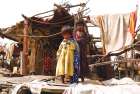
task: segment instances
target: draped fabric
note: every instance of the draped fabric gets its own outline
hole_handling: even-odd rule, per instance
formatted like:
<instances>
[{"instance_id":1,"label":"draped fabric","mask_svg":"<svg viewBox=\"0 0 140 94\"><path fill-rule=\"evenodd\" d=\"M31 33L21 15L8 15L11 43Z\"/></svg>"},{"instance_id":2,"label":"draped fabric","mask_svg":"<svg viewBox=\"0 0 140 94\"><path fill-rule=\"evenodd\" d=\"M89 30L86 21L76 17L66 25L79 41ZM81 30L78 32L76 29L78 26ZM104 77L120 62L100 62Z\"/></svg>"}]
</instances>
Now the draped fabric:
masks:
<instances>
[{"instance_id":1,"label":"draped fabric","mask_svg":"<svg viewBox=\"0 0 140 94\"><path fill-rule=\"evenodd\" d=\"M129 25L128 29L130 33L131 33L134 38L136 35L135 29L137 20L137 12L135 11L133 12L131 12L129 21Z\"/></svg>"},{"instance_id":2,"label":"draped fabric","mask_svg":"<svg viewBox=\"0 0 140 94\"><path fill-rule=\"evenodd\" d=\"M131 45L133 43L134 39L132 36L131 31L130 33L128 29L129 25L130 13L126 14L122 14L110 15L106 15L94 17L91 17L92 23L99 26L101 29L102 34L101 38L102 36L102 41L104 42L106 53L110 53L109 52L118 50L128 45Z\"/></svg>"},{"instance_id":3,"label":"draped fabric","mask_svg":"<svg viewBox=\"0 0 140 94\"><path fill-rule=\"evenodd\" d=\"M80 63L80 57L79 52L80 51L76 50L74 52L74 73L71 80L71 83L78 83L78 79L80 74L81 69L80 65L81 61Z\"/></svg>"},{"instance_id":4,"label":"draped fabric","mask_svg":"<svg viewBox=\"0 0 140 94\"><path fill-rule=\"evenodd\" d=\"M53 74L52 73L52 60L50 56L49 56L47 52L45 53L44 54L43 66L43 70L44 74L49 75Z\"/></svg>"},{"instance_id":5,"label":"draped fabric","mask_svg":"<svg viewBox=\"0 0 140 94\"><path fill-rule=\"evenodd\" d=\"M67 87L63 93L64 94L139 94L140 90L140 87L137 82L136 83L133 79L126 77L124 78L123 78L119 80L114 78L104 81L100 82L101 81L98 81L94 80L96 81L91 80L90 82L90 80L85 83L72 84L72 86L71 84L68 88Z\"/></svg>"}]
</instances>

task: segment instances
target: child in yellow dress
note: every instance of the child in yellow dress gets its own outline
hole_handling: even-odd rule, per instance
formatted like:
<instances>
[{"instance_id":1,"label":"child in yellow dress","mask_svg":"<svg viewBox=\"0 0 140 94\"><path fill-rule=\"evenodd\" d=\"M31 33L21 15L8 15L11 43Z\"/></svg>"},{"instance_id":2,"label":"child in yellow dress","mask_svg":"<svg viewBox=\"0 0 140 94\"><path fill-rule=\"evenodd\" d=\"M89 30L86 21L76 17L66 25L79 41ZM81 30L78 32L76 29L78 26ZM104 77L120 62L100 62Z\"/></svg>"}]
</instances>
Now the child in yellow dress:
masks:
<instances>
[{"instance_id":1,"label":"child in yellow dress","mask_svg":"<svg viewBox=\"0 0 140 94\"><path fill-rule=\"evenodd\" d=\"M61 32L63 33L61 33L64 39L63 40L61 43L57 52L57 61L56 72L56 76L61 76L62 80L62 83L66 83L67 82L63 79L68 78L70 78L70 81L71 83L78 82L78 74L80 73L78 73L80 69L79 65L80 61L79 58L80 60L79 53L79 48L77 43L74 39L72 35L73 35L72 28L69 26L64 26L63 28L62 26Z\"/></svg>"}]
</instances>

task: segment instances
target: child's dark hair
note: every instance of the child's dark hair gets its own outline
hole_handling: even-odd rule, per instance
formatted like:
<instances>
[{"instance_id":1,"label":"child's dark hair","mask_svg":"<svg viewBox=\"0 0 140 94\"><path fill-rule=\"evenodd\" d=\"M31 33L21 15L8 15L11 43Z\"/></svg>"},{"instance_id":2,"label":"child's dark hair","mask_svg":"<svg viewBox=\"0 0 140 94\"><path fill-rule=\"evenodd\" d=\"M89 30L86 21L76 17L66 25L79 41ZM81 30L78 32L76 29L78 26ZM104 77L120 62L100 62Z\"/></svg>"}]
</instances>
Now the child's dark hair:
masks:
<instances>
[{"instance_id":1,"label":"child's dark hair","mask_svg":"<svg viewBox=\"0 0 140 94\"><path fill-rule=\"evenodd\" d=\"M85 24L84 20L78 20L80 21L76 22L76 26L84 26Z\"/></svg>"},{"instance_id":2,"label":"child's dark hair","mask_svg":"<svg viewBox=\"0 0 140 94\"><path fill-rule=\"evenodd\" d=\"M72 34L73 30L71 26L67 25L64 25L61 30L61 32L62 34L67 32L68 33Z\"/></svg>"}]
</instances>

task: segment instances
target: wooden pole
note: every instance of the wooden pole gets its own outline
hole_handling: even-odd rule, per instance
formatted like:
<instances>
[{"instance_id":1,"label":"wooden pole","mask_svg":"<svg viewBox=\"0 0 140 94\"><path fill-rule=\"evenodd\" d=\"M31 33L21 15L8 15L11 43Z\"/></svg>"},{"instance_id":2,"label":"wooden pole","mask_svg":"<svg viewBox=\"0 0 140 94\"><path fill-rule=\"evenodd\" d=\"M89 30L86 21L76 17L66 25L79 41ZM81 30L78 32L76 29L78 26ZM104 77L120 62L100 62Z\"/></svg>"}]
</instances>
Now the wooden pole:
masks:
<instances>
[{"instance_id":1,"label":"wooden pole","mask_svg":"<svg viewBox=\"0 0 140 94\"><path fill-rule=\"evenodd\" d=\"M55 4L53 5L57 7L58 8L62 8L60 7L65 8L71 8L81 6L85 6L87 4L84 3L80 3L82 4L72 5L63 7L60 5ZM55 9L48 11L36 14L31 17L33 17L41 15L47 13L54 11Z\"/></svg>"},{"instance_id":2,"label":"wooden pole","mask_svg":"<svg viewBox=\"0 0 140 94\"><path fill-rule=\"evenodd\" d=\"M28 19L25 18L24 23L24 27L23 34L24 34L23 41L23 62L21 72L22 70L22 75L27 75L27 64L29 63L28 56L28 41L29 41L28 37L29 23Z\"/></svg>"}]
</instances>

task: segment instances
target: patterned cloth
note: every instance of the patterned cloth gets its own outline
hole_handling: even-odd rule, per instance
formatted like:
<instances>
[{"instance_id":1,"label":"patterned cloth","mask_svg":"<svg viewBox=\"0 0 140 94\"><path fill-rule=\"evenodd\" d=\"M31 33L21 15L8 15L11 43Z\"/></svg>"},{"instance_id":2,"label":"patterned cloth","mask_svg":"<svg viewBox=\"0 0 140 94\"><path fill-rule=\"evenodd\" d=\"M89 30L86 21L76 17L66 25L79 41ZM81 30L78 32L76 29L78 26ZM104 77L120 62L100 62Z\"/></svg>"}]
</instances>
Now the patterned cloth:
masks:
<instances>
[{"instance_id":1,"label":"patterned cloth","mask_svg":"<svg viewBox=\"0 0 140 94\"><path fill-rule=\"evenodd\" d=\"M71 83L78 83L78 79L80 74L80 56L78 50L75 50L74 55L74 75L72 76Z\"/></svg>"},{"instance_id":2,"label":"patterned cloth","mask_svg":"<svg viewBox=\"0 0 140 94\"><path fill-rule=\"evenodd\" d=\"M52 59L47 53L46 51L44 54L43 68L43 73L46 75L51 75L52 73Z\"/></svg>"}]
</instances>

